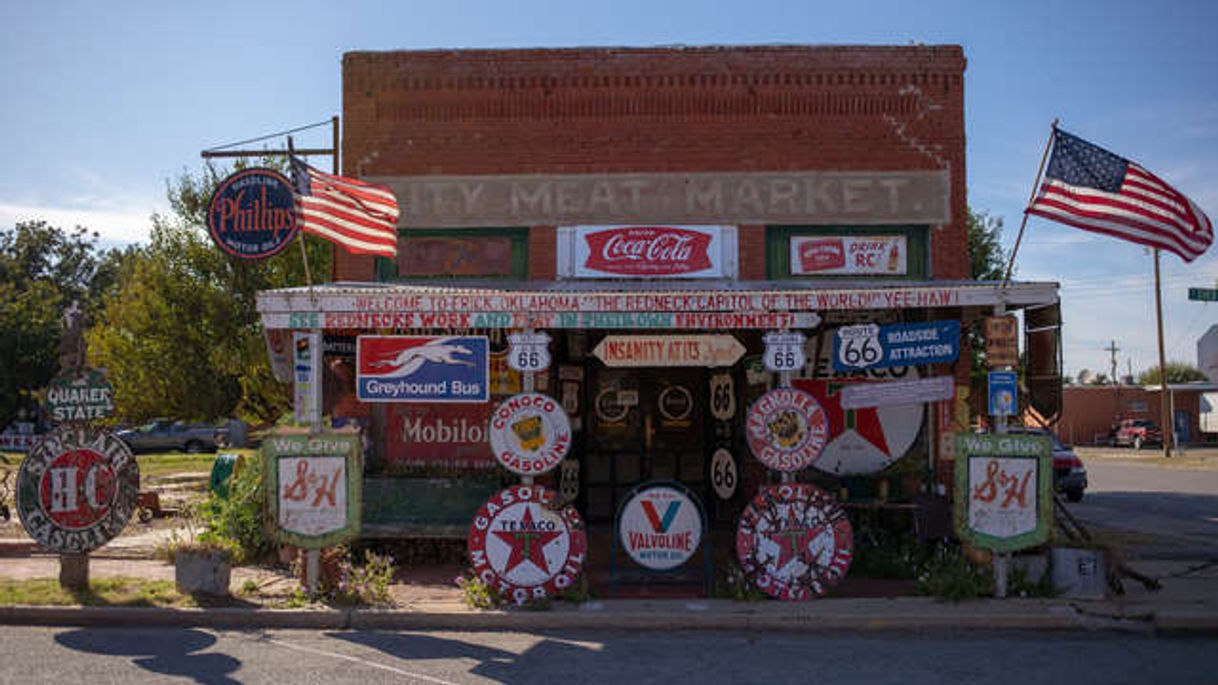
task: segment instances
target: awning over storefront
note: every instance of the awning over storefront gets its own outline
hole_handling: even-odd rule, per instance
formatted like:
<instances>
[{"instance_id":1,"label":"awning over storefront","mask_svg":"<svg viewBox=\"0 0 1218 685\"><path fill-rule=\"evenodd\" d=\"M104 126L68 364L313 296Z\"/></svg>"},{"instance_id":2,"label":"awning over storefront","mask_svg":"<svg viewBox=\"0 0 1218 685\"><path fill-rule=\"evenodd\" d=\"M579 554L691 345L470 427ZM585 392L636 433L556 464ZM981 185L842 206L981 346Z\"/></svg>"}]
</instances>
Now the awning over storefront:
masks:
<instances>
[{"instance_id":1,"label":"awning over storefront","mask_svg":"<svg viewBox=\"0 0 1218 685\"><path fill-rule=\"evenodd\" d=\"M588 281L401 284L346 282L259 292L257 305L266 329L416 329L495 329L795 329L816 327L825 312L903 309L992 308L1000 304L1009 310L1057 302L1058 283L1001 283L968 281L930 281L913 283L781 281L645 282Z\"/></svg>"}]
</instances>

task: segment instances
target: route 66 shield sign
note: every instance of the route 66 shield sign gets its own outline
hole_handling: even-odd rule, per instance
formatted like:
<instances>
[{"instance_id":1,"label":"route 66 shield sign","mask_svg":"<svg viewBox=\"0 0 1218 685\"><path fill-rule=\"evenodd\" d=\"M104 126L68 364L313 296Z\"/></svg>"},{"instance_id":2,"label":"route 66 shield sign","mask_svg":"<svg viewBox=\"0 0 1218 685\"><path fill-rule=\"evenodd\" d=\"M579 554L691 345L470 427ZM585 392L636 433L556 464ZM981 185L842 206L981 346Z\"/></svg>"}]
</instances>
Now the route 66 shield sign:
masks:
<instances>
[{"instance_id":1,"label":"route 66 shield sign","mask_svg":"<svg viewBox=\"0 0 1218 685\"><path fill-rule=\"evenodd\" d=\"M550 367L551 359L548 349L551 337L543 332L531 332L529 333L515 333L508 336L510 347L508 358L508 364L511 369L521 372L531 372L542 371Z\"/></svg>"},{"instance_id":2,"label":"route 66 shield sign","mask_svg":"<svg viewBox=\"0 0 1218 685\"><path fill-rule=\"evenodd\" d=\"M782 331L784 332L769 332L763 338L766 346L763 356L763 362L767 370L774 372L796 371L804 366L806 362L804 347L806 336L798 332Z\"/></svg>"}]
</instances>

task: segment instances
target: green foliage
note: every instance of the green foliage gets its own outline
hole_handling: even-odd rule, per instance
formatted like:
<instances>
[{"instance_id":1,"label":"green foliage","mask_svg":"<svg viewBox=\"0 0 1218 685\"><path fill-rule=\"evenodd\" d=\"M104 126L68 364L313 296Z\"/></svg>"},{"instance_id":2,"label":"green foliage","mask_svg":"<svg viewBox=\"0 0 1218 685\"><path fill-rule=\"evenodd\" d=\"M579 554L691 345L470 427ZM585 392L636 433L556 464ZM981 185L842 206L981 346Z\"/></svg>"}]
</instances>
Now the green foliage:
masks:
<instances>
[{"instance_id":1,"label":"green foliage","mask_svg":"<svg viewBox=\"0 0 1218 685\"><path fill-rule=\"evenodd\" d=\"M154 216L150 244L134 249L123 262L114 291L104 299L104 309L87 338L96 363L109 369L119 416L134 421L168 415L178 418L204 420L233 415L255 422L271 421L290 407L288 387L273 380L255 304L259 290L306 284L300 250L291 248L259 262L231 257L212 244L205 226L205 212L211 193L224 174L210 166L200 175L183 174L168 190L173 216ZM330 243L301 235L313 274L330 273Z\"/></svg>"},{"instance_id":2,"label":"green foliage","mask_svg":"<svg viewBox=\"0 0 1218 685\"><path fill-rule=\"evenodd\" d=\"M993 580L988 571L978 568L969 561L957 547L941 547L924 565L918 579L918 589L920 593L951 601L958 601L977 598L993 594Z\"/></svg>"},{"instance_id":3,"label":"green foliage","mask_svg":"<svg viewBox=\"0 0 1218 685\"><path fill-rule=\"evenodd\" d=\"M456 582L462 592L463 603L470 608L479 609L493 609L500 608L504 603L504 597L495 587L472 575L457 577Z\"/></svg>"},{"instance_id":4,"label":"green foliage","mask_svg":"<svg viewBox=\"0 0 1218 685\"><path fill-rule=\"evenodd\" d=\"M228 498L221 498L212 492L202 507L202 519L208 529L199 536L205 540L226 541L235 547L235 562L240 563L261 558L270 553L274 547L271 538L267 533L266 500L261 454L253 453L246 457L230 477Z\"/></svg>"},{"instance_id":5,"label":"green foliage","mask_svg":"<svg viewBox=\"0 0 1218 685\"><path fill-rule=\"evenodd\" d=\"M894 532L888 529L861 524L856 528L854 557L850 569L850 576L886 579L916 579L933 554L933 547L920 542L912 534Z\"/></svg>"},{"instance_id":6,"label":"green foliage","mask_svg":"<svg viewBox=\"0 0 1218 685\"><path fill-rule=\"evenodd\" d=\"M723 582L716 584L714 596L721 599L729 599L736 601L756 602L767 598L766 594L755 586L736 562L730 562Z\"/></svg>"},{"instance_id":7,"label":"green foliage","mask_svg":"<svg viewBox=\"0 0 1218 685\"><path fill-rule=\"evenodd\" d=\"M1167 383L1185 383L1195 381L1204 381L1209 380L1204 372L1192 365L1181 362L1167 362L1166 367ZM1157 365L1137 375L1137 383L1144 385L1157 385L1161 383L1162 374L1160 367Z\"/></svg>"},{"instance_id":8,"label":"green foliage","mask_svg":"<svg viewBox=\"0 0 1218 685\"><path fill-rule=\"evenodd\" d=\"M390 604L391 600L388 590L394 576L394 562L391 556L367 550L357 553L343 546L337 553L341 555L337 582L334 587L322 589L331 601L336 603L349 605L366 604Z\"/></svg>"},{"instance_id":9,"label":"green foliage","mask_svg":"<svg viewBox=\"0 0 1218 685\"><path fill-rule=\"evenodd\" d=\"M973 211L970 207L967 219L967 242L970 259L970 279L977 280L997 281L1003 278L1008 258L1001 245L1001 239L1003 227L1003 218L990 216L986 211Z\"/></svg>"},{"instance_id":10,"label":"green foliage","mask_svg":"<svg viewBox=\"0 0 1218 685\"><path fill-rule=\"evenodd\" d=\"M1011 569L1008 576L1008 596L1024 598L1053 598L1056 594L1052 584L1052 579L1049 573L1044 573L1039 580L1033 581L1025 568L1016 566Z\"/></svg>"},{"instance_id":11,"label":"green foliage","mask_svg":"<svg viewBox=\"0 0 1218 685\"><path fill-rule=\"evenodd\" d=\"M559 599L563 601L576 605L580 605L591 600L594 596L589 585L586 575L581 574L577 581L559 594Z\"/></svg>"}]
</instances>

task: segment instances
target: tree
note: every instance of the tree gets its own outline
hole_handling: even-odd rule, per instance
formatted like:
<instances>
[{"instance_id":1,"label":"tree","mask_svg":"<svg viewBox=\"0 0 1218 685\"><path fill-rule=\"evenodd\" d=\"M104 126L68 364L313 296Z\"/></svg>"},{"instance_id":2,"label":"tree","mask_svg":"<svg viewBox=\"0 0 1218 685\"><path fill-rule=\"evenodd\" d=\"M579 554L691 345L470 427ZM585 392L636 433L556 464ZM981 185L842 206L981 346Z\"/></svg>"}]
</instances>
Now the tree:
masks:
<instances>
[{"instance_id":1,"label":"tree","mask_svg":"<svg viewBox=\"0 0 1218 685\"><path fill-rule=\"evenodd\" d=\"M58 370L58 356L62 310L73 301L79 302L87 318L95 315L102 296L113 284L125 254L116 250L99 251L96 234L78 226L71 233L42 221L18 222L12 231L0 233L0 426L6 425L19 407L32 405L36 394L44 388Z\"/></svg>"},{"instance_id":2,"label":"tree","mask_svg":"<svg viewBox=\"0 0 1218 685\"><path fill-rule=\"evenodd\" d=\"M1199 369L1194 366L1181 362L1167 362L1167 383L1185 383L1195 381L1207 381L1208 377ZM1161 383L1162 374L1158 365L1140 373L1137 378L1137 382L1142 385L1157 385Z\"/></svg>"},{"instance_id":3,"label":"tree","mask_svg":"<svg viewBox=\"0 0 1218 685\"><path fill-rule=\"evenodd\" d=\"M130 421L162 416L189 419L206 419L234 415L257 421L274 420L291 405L288 387L273 380L255 301L258 290L305 284L300 250L292 248L262 261L242 260L223 253L209 239L205 225L206 203L222 175L210 166L199 175L184 174L168 188L172 216L154 216L150 243L132 254L89 337L90 349L109 370L119 414ZM329 273L330 243L302 235L313 273Z\"/></svg>"},{"instance_id":4,"label":"tree","mask_svg":"<svg viewBox=\"0 0 1218 685\"><path fill-rule=\"evenodd\" d=\"M970 278L974 280L998 281L1003 279L1008 256L1000 244L1003 227L1002 217L993 217L983 211L977 212L969 208L967 220L967 242L970 260Z\"/></svg>"}]
</instances>

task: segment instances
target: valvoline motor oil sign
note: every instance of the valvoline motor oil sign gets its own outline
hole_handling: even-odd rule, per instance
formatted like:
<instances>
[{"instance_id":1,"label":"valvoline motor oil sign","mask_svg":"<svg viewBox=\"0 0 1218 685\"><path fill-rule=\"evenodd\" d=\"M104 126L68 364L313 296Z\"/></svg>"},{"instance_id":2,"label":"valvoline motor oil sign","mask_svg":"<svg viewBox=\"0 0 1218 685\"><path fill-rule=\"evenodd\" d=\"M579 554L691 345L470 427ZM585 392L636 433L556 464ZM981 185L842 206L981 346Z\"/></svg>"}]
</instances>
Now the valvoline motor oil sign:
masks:
<instances>
[{"instance_id":1,"label":"valvoline motor oil sign","mask_svg":"<svg viewBox=\"0 0 1218 685\"><path fill-rule=\"evenodd\" d=\"M484 336L359 336L357 343L357 398L366 402L486 402L489 398L489 371L488 338Z\"/></svg>"}]
</instances>

